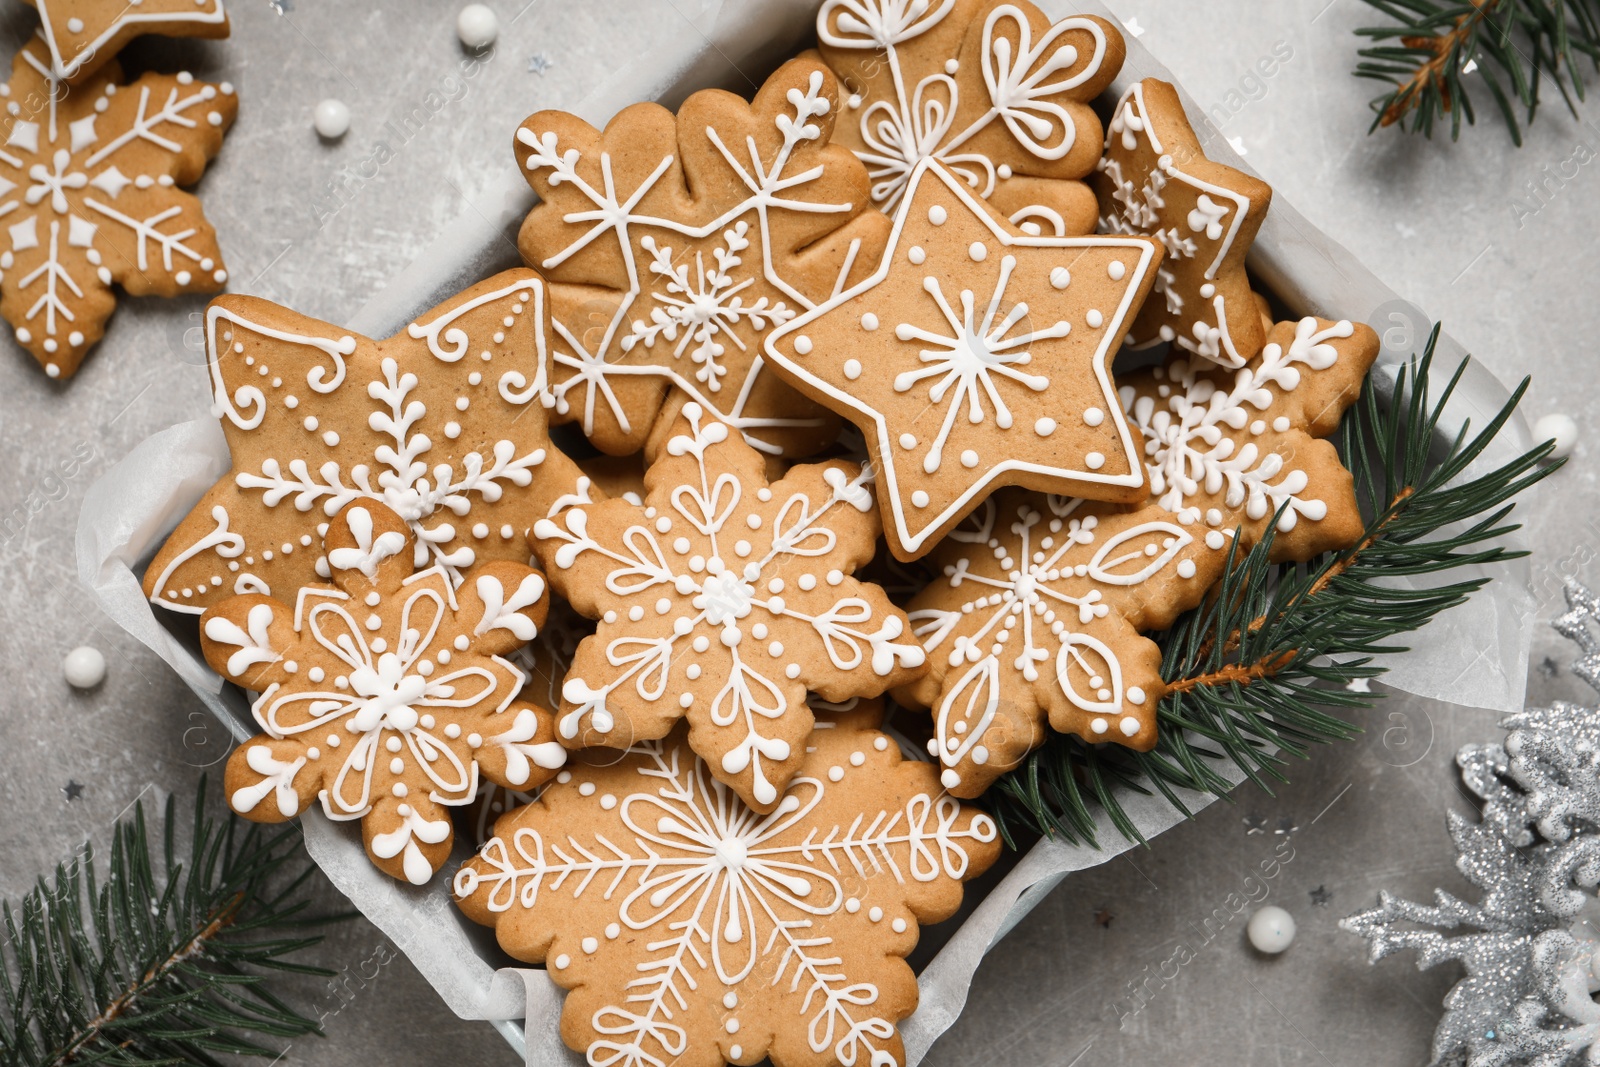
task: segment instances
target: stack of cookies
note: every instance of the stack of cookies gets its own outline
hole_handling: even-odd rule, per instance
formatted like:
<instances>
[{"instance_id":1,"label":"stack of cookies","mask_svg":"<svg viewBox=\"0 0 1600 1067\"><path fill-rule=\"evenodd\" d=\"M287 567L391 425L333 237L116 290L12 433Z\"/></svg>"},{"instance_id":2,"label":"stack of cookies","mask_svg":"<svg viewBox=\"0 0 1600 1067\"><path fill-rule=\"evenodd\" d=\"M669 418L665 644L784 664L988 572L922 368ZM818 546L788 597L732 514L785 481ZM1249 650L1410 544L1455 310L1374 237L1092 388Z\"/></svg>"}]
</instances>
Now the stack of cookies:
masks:
<instances>
[{"instance_id":1,"label":"stack of cookies","mask_svg":"<svg viewBox=\"0 0 1600 1067\"><path fill-rule=\"evenodd\" d=\"M1147 635L1203 601L1235 553L1271 533L1275 558L1302 561L1360 536L1351 477L1326 439L1355 398L1379 347L1368 327L1313 318L1274 324L1243 263L1271 195L1261 181L1207 159L1172 86L1149 79L1096 112L1125 55L1119 31L1094 16L1050 21L1025 0L826 0L817 16L818 47L783 64L753 97L698 92L675 113L641 102L599 130L564 112L535 113L515 133L516 160L540 198L519 233L525 268L486 279L379 342L250 297L222 296L205 317L215 401L234 463L147 568L145 592L164 608L197 615L206 658L226 679L255 692L259 734L229 759L229 802L250 819L282 822L318 803L331 819L359 820L371 861L394 877L423 886L451 861L454 807L473 813L485 839L450 881L459 906L568 991L561 1036L596 1064L888 1064L904 1057L896 1026L917 1004L908 955L922 925L954 914L966 882L998 858L996 825L972 801L1054 731L1144 751L1156 744L1162 657Z\"/></svg>"}]
</instances>

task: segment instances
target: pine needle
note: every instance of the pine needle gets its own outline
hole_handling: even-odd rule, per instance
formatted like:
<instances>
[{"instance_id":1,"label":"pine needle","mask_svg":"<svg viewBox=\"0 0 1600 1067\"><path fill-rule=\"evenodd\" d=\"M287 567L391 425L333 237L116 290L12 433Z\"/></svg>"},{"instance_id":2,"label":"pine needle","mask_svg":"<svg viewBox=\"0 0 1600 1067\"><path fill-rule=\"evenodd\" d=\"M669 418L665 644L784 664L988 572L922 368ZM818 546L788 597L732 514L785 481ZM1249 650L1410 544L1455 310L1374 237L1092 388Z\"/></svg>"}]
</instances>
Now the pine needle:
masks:
<instances>
[{"instance_id":1,"label":"pine needle","mask_svg":"<svg viewBox=\"0 0 1600 1067\"><path fill-rule=\"evenodd\" d=\"M304 915L309 902L302 895L312 869L293 825L271 830L230 816L220 824L207 817L203 779L195 803L189 853L180 857L171 796L164 807L157 861L142 802L114 827L103 883L92 845L16 902L0 905L6 944L0 948L0 1062L10 1067L84 1067L88 1065L222 1064L219 1055L273 1057L278 1053L255 1038L292 1038L321 1033L319 1024L288 1007L264 982L268 970L321 976L334 973L285 958L321 942L321 936L304 932L333 919Z\"/></svg>"}]
</instances>

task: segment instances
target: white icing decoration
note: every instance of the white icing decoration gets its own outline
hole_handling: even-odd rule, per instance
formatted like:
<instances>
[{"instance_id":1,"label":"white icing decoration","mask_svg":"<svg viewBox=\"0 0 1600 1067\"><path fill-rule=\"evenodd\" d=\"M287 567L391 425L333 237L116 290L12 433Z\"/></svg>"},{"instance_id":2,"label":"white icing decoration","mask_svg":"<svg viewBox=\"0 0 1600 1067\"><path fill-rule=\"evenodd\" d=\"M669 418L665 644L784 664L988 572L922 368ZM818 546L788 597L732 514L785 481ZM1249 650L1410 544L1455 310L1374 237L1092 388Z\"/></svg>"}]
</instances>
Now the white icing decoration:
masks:
<instances>
[{"instance_id":1,"label":"white icing decoration","mask_svg":"<svg viewBox=\"0 0 1600 1067\"><path fill-rule=\"evenodd\" d=\"M493 629L507 629L522 642L530 641L536 636L537 628L533 620L523 613L523 609L535 605L543 598L545 591L545 580L536 573L523 576L517 588L508 596L499 579L489 575L478 576L473 586L484 605L484 613L472 632L479 637Z\"/></svg>"},{"instance_id":2,"label":"white icing decoration","mask_svg":"<svg viewBox=\"0 0 1600 1067\"><path fill-rule=\"evenodd\" d=\"M90 62L114 52L111 41L132 27L149 24L159 33L162 23L180 24L187 23L218 25L227 21L223 0L200 0L174 5L165 10L141 10L142 0L111 6L103 10L115 13L93 38L70 43L71 58L65 57L56 26L63 25L74 37L84 32L85 26L78 17L68 18L63 24L54 10L54 0L39 0L36 4L41 20L41 36L46 43L51 59L51 73L56 80L71 80Z\"/></svg>"},{"instance_id":3,"label":"white icing decoration","mask_svg":"<svg viewBox=\"0 0 1600 1067\"><path fill-rule=\"evenodd\" d=\"M244 628L224 616L215 616L205 620L204 633L210 639L218 643L237 647L239 651L231 654L226 665L228 674L236 678L242 675L254 664L277 662L282 658L270 643L269 627L273 619L273 608L267 604L257 603L249 609Z\"/></svg>"}]
</instances>

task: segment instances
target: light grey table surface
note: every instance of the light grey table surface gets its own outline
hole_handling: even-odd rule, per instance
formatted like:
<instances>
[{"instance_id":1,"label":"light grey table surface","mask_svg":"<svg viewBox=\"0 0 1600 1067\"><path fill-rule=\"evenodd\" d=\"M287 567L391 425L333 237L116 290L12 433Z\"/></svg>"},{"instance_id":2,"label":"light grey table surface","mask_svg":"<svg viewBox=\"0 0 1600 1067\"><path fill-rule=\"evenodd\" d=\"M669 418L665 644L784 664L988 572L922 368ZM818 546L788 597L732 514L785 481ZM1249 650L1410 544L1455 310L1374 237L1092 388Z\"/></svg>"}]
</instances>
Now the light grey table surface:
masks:
<instances>
[{"instance_id":1,"label":"light grey table surface","mask_svg":"<svg viewBox=\"0 0 1600 1067\"><path fill-rule=\"evenodd\" d=\"M1357 1064L1421 1064L1453 969L1417 974L1404 957L1369 969L1362 945L1335 925L1385 887L1419 899L1436 886L1472 893L1455 871L1443 812L1470 810L1452 771L1458 745L1500 737L1493 714L1395 694L1361 717L1365 738L1317 753L1274 798L1248 788L1127 857L1069 879L997 947L979 973L965 1017L936 1045L927 1062ZM233 80L243 101L238 122L199 190L221 235L235 291L255 293L335 321L347 318L454 218L497 171L511 166L510 130L533 109L574 105L597 80L650 48L638 27L608 16L605 3L500 0L501 42L473 79L462 80L453 1L235 0L230 41L137 44L132 62ZM1592 290L1593 243L1600 230L1600 178L1586 164L1570 179L1550 178L1581 144L1600 150L1600 130L1548 106L1519 152L1492 121L1452 143L1367 133L1369 85L1351 79L1356 26L1373 18L1358 0L1111 0L1277 190L1399 292L1431 312L1508 384L1532 373L1528 416L1565 410L1586 427L1600 395L1591 370L1600 305ZM11 468L0 480L0 515L27 516L0 529L0 663L5 679L0 716L0 895L10 898L106 829L136 798L189 790L227 741L175 675L101 616L76 579L72 540L84 490L104 468L149 434L207 410L207 382L196 327L205 301L123 300L105 340L72 382L51 383L19 349L0 359L0 435ZM359 921L341 927L309 957L346 975L339 983L305 982L291 990L299 1005L324 1015L329 1038L299 1043L290 1057L318 1064L512 1063L514 1057L488 1025L455 1019L379 932ZM1542 618L1558 613L1560 577L1571 573L1597 582L1594 447L1581 442L1570 466L1526 499ZM1284 847L1293 853L1267 887L1301 926L1295 945L1278 959L1253 954L1237 918L1208 940L1203 925L1262 861ZM1566 644L1544 626L1535 635L1528 699L1593 698L1568 672ZM61 678L61 656L85 642L107 653L109 678L93 692L73 692ZM331 95L349 103L355 122L342 144L322 144L310 128L312 106ZM427 103L432 92L445 101L435 117L403 143L386 124ZM33 12L10 2L0 12L0 39L13 48L31 31ZM395 155L370 182L350 177L383 139ZM95 457L69 480L54 474L61 459L87 445ZM1131 984L1154 993L1145 1008L1118 1024ZM1181 941L1197 950L1193 961L1154 979ZM1292 51L1268 79L1251 74L1259 58ZM1545 203L1531 199L1528 183L1546 182ZM69 780L86 785L80 800L62 793ZM1265 833L1247 834L1245 817L1265 821Z\"/></svg>"}]
</instances>

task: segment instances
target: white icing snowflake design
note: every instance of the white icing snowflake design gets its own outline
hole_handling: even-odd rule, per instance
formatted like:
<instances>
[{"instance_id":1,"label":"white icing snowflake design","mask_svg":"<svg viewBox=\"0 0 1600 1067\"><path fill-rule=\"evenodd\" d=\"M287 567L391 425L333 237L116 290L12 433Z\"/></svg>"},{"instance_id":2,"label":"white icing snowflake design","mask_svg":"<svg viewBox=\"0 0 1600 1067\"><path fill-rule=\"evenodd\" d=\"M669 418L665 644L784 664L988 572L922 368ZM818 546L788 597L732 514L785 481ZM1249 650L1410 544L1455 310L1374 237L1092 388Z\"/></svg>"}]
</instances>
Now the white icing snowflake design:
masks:
<instances>
[{"instance_id":1,"label":"white icing snowflake design","mask_svg":"<svg viewBox=\"0 0 1600 1067\"><path fill-rule=\"evenodd\" d=\"M773 382L763 382L759 335L814 305L799 268L782 260L791 250L773 247L778 216L835 216L840 227L862 211L861 205L816 199L849 187L824 161L831 88L822 69L813 67L772 120L779 135L775 149L760 149L754 136L737 142L713 125L704 126L704 145L680 145L680 152L699 154L696 173L721 172L693 195L720 209L712 219L692 224L662 212L682 212L686 197L669 186L683 180L675 156L668 155L630 191L619 193L612 154L598 137L588 150L570 146L554 131L525 124L516 136L525 169L549 200L591 206L563 213L561 223L588 226L565 247L550 250L542 223L524 232L523 247L542 250L530 262L552 279L554 341L548 400L558 417L573 419L611 451L635 451L661 404L660 394L638 387L664 379L746 434L751 445L778 454L786 430L816 436L821 416L794 416L808 402ZM626 275L626 289L600 297L593 286L565 285L567 277L588 281L596 259L615 249ZM864 236L851 236L828 280L837 292L864 249ZM765 97L778 95L770 81L751 110L759 115ZM619 443L606 444L604 431L620 434ZM594 181L592 156L598 156L600 181ZM684 140L701 132L681 129Z\"/></svg>"},{"instance_id":2,"label":"white icing snowflake design","mask_svg":"<svg viewBox=\"0 0 1600 1067\"><path fill-rule=\"evenodd\" d=\"M523 959L542 960L558 984L569 988L562 1033L577 1037L591 1065L651 1067L674 1062L754 1061L767 1054L784 1063L896 1064L903 1054L894 1023L914 1005L911 971L900 958L915 942L916 924L949 915L960 900L960 883L982 872L998 852L993 820L939 792L929 765L902 761L888 738L845 715L820 721L804 768L771 814L758 814L742 804L683 743L682 734L637 746L613 767L573 767L459 871L453 886L463 908L478 921L494 925L503 947ZM882 804L884 783L905 800Z\"/></svg>"},{"instance_id":3,"label":"white icing snowflake design","mask_svg":"<svg viewBox=\"0 0 1600 1067\"><path fill-rule=\"evenodd\" d=\"M812 719L804 697L808 688L831 700L878 693L907 679L924 658L921 648L907 641L909 625L880 589L849 576L870 558L878 525L866 468L836 464L797 467L775 486L766 486L759 455L690 402L647 479L650 489L643 508L623 500L570 507L534 527L534 546L556 586L580 612L601 619L598 633L581 644L564 683L558 731L563 743L625 746L638 738L664 735L679 717L689 717L697 749L751 806L770 811L798 762Z\"/></svg>"},{"instance_id":4,"label":"white icing snowflake design","mask_svg":"<svg viewBox=\"0 0 1600 1067\"><path fill-rule=\"evenodd\" d=\"M526 676L500 655L534 638L545 613L545 581L528 566L503 561L472 573L459 593L441 566L413 572L404 528L395 515L356 503L335 517L326 554L336 584L300 589L294 608L258 594L225 600L202 617L201 629L206 657L229 679L261 693L252 710L265 736L252 740L231 756L227 781L233 810L260 821L276 822L296 816L314 796L331 820L369 820L369 847L395 876L423 885L446 856L452 826L442 807L467 805L477 793L479 765L500 785L525 789L540 783L565 762L565 750L549 738L549 717L529 706L513 704Z\"/></svg>"},{"instance_id":5,"label":"white icing snowflake design","mask_svg":"<svg viewBox=\"0 0 1600 1067\"><path fill-rule=\"evenodd\" d=\"M0 150L0 264L5 313L19 343L30 350L51 377L69 376L102 332L115 304L109 287L118 282L134 295L214 292L227 280L214 233L194 196L176 187L197 181L238 109L232 85L199 82L186 72L174 76L150 74L126 86L103 74L70 88L55 76L42 44L35 40L15 56L11 80L0 88L7 107Z\"/></svg>"},{"instance_id":6,"label":"white icing snowflake design","mask_svg":"<svg viewBox=\"0 0 1600 1067\"><path fill-rule=\"evenodd\" d=\"M1302 518L1318 522L1328 514L1327 502L1306 496L1309 476L1275 449L1280 437L1299 428L1284 414L1268 417L1279 396L1300 387L1303 370L1324 371L1339 361L1340 353L1329 341L1353 337L1355 327L1347 320L1320 325L1314 317L1298 321L1290 345L1268 344L1251 364L1235 371L1231 387L1221 388L1210 364L1176 360L1152 373L1154 388L1121 386L1124 404L1144 435L1152 495L1166 510L1194 519L1202 514L1195 498L1219 498L1223 506L1258 522L1284 509L1276 524L1279 532L1290 532ZM1205 508L1211 526L1223 521Z\"/></svg>"},{"instance_id":7,"label":"white icing snowflake design","mask_svg":"<svg viewBox=\"0 0 1600 1067\"><path fill-rule=\"evenodd\" d=\"M1058 731L1147 750L1156 740L1156 706L1161 691L1160 652L1138 632L1158 628L1197 602L1221 570L1225 537L1214 530L1201 539L1156 507L1125 515L1074 499L1012 489L996 495L949 537L936 556L944 571L911 603L909 616L935 670L916 688L933 708L936 732L928 750L943 763L942 784L964 796L974 796L1043 740L1043 718Z\"/></svg>"},{"instance_id":8,"label":"white icing snowflake design","mask_svg":"<svg viewBox=\"0 0 1600 1067\"><path fill-rule=\"evenodd\" d=\"M983 25L979 55L907 56L924 34L940 25L955 7L955 0L826 0L817 17L818 38L825 47L849 51L880 51L890 74L894 97L867 101L857 93L846 104L859 112L856 155L868 167L874 204L893 215L919 161L934 157L959 175L976 194L987 198L1014 173L1012 164L1061 160L1076 144L1078 119L1069 105L1093 96L1108 54L1104 24L1089 17L1070 17L1057 22L1035 43L1028 13L1011 3L989 9ZM1018 151L1013 158L997 160L974 147L997 120L1007 128ZM962 99L955 74L967 63L979 63L987 98L974 102ZM1045 205L1021 209L1011 221L1031 218L1036 228L1045 223L1056 236L1066 233L1062 217ZM1092 47L1087 59L1077 46L1063 39L1070 35L1087 35ZM914 81L910 69L933 71Z\"/></svg>"},{"instance_id":9,"label":"white icing snowflake design","mask_svg":"<svg viewBox=\"0 0 1600 1067\"><path fill-rule=\"evenodd\" d=\"M366 501L389 508L407 522L414 537L416 566L440 565L456 581L463 569L488 559L526 560L525 533L549 507L542 490L553 481L537 368L542 347L543 282L531 271L517 270L487 280L383 342L368 341L253 298L222 297L208 309L206 322L215 407L229 436L235 472L211 491L146 571L146 594L169 608L197 612L229 593L287 591L329 576L328 565L311 546L320 523L353 502ZM299 444L286 452L266 449L286 437Z\"/></svg>"}]
</instances>

